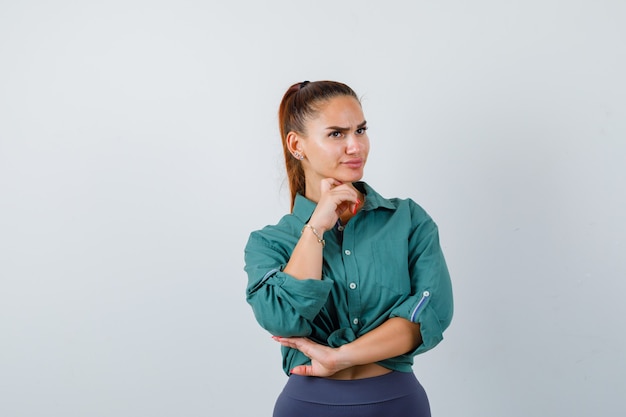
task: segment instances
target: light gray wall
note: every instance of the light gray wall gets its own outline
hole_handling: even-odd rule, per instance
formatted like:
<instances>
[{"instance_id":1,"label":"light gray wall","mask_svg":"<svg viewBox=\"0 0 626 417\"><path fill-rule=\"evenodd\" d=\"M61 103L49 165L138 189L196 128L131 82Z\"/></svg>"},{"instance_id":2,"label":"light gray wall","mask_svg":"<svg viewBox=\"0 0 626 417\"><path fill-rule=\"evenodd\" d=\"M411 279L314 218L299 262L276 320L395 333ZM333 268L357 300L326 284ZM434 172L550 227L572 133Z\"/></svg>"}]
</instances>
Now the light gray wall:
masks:
<instances>
[{"instance_id":1,"label":"light gray wall","mask_svg":"<svg viewBox=\"0 0 626 417\"><path fill-rule=\"evenodd\" d=\"M416 359L415 371L429 393L435 417L624 416L626 338L624 334L626 162L626 3L622 1L326 1L311 2L277 1L7 1L0 2L0 416L268 416L284 382L277 345L257 325L244 299L243 247L250 231L276 221L288 208L275 115L282 92L295 81L333 79L348 82L362 97L373 147L365 179L386 196L414 197L437 220L454 283L457 314L440 347Z\"/></svg>"}]
</instances>

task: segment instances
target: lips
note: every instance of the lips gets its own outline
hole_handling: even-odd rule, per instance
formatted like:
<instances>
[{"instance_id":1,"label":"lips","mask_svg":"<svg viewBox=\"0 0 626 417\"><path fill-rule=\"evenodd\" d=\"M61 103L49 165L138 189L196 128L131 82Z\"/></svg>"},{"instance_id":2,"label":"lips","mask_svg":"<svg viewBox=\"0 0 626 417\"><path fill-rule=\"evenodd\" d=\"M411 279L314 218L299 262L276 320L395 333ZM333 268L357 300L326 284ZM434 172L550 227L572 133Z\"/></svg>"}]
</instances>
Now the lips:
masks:
<instances>
[{"instance_id":1,"label":"lips","mask_svg":"<svg viewBox=\"0 0 626 417\"><path fill-rule=\"evenodd\" d=\"M356 158L358 159L353 159L346 161L342 162L342 164L350 168L360 168L363 166L364 162L364 160L360 158Z\"/></svg>"}]
</instances>

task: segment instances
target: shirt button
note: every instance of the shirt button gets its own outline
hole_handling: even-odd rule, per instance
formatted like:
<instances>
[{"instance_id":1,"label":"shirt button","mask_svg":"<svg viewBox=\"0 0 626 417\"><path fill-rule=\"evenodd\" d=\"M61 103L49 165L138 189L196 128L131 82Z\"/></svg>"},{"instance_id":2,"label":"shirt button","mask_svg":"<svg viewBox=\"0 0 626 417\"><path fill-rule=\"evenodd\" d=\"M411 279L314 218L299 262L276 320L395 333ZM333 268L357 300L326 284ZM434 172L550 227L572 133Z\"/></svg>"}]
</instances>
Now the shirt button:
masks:
<instances>
[{"instance_id":1,"label":"shirt button","mask_svg":"<svg viewBox=\"0 0 626 417\"><path fill-rule=\"evenodd\" d=\"M358 318L354 318L353 320L353 324L356 325L359 323L359 319Z\"/></svg>"},{"instance_id":2,"label":"shirt button","mask_svg":"<svg viewBox=\"0 0 626 417\"><path fill-rule=\"evenodd\" d=\"M344 226L338 226L338 231L340 231L340 232L344 230Z\"/></svg>"},{"instance_id":3,"label":"shirt button","mask_svg":"<svg viewBox=\"0 0 626 417\"><path fill-rule=\"evenodd\" d=\"M350 250L346 250L344 251L345 255L349 255L347 256L351 255L351 251Z\"/></svg>"},{"instance_id":4,"label":"shirt button","mask_svg":"<svg viewBox=\"0 0 626 417\"><path fill-rule=\"evenodd\" d=\"M354 288L355 290L357 286L354 282L349 284L349 288L354 290Z\"/></svg>"}]
</instances>

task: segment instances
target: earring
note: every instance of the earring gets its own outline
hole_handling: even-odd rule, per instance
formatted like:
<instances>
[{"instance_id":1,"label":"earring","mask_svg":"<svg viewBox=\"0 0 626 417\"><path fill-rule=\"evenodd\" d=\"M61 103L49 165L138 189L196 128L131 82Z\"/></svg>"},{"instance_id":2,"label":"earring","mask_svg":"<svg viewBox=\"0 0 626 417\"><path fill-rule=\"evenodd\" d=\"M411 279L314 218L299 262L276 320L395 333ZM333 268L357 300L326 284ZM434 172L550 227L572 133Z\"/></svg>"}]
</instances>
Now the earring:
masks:
<instances>
[{"instance_id":1,"label":"earring","mask_svg":"<svg viewBox=\"0 0 626 417\"><path fill-rule=\"evenodd\" d=\"M296 159L300 160L303 160L304 158L304 156L297 151L296 152L295 151L293 155Z\"/></svg>"}]
</instances>

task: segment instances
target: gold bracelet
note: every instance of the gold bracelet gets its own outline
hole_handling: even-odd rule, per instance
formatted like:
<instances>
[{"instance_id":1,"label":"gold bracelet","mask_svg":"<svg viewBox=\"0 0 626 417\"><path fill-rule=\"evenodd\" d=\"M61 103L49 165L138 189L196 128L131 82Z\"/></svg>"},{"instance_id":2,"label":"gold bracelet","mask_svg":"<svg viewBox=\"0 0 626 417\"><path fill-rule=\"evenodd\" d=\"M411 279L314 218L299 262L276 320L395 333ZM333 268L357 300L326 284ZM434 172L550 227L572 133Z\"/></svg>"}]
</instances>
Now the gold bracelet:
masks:
<instances>
[{"instance_id":1,"label":"gold bracelet","mask_svg":"<svg viewBox=\"0 0 626 417\"><path fill-rule=\"evenodd\" d=\"M319 243L321 243L324 248L325 246L325 241L320 235L316 229L311 225L307 223L308 224L305 224L301 231L301 235L303 233L306 228L312 229L311 230L316 237Z\"/></svg>"}]
</instances>

